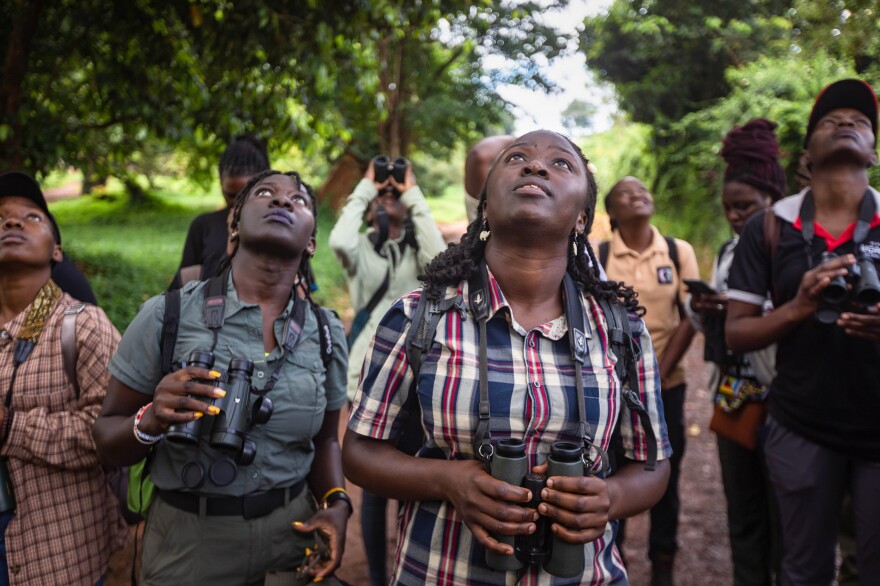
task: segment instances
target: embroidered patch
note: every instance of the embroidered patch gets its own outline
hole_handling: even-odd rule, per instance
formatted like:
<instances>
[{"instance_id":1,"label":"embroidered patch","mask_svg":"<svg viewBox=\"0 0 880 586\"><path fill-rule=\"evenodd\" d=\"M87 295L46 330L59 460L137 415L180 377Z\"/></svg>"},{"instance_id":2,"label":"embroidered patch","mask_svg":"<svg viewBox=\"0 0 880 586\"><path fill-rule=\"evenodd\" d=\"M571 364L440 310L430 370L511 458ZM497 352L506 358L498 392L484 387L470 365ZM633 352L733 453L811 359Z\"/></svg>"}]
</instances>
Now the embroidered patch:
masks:
<instances>
[{"instance_id":1,"label":"embroidered patch","mask_svg":"<svg viewBox=\"0 0 880 586\"><path fill-rule=\"evenodd\" d=\"M672 267L661 267L657 269L657 276L659 284L671 284L673 280L673 276Z\"/></svg>"},{"instance_id":2,"label":"embroidered patch","mask_svg":"<svg viewBox=\"0 0 880 586\"><path fill-rule=\"evenodd\" d=\"M880 260L880 242L871 241L860 244L860 249L861 253L867 257L873 260Z\"/></svg>"}]
</instances>

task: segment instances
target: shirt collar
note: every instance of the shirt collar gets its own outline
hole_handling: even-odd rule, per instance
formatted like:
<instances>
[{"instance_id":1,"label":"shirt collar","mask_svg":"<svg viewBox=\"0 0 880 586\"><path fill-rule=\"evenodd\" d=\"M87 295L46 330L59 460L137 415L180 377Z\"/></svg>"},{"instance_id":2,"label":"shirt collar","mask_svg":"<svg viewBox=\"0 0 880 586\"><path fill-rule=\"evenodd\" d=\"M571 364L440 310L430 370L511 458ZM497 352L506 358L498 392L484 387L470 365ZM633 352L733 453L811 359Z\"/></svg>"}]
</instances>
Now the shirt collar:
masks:
<instances>
[{"instance_id":1,"label":"shirt collar","mask_svg":"<svg viewBox=\"0 0 880 586\"><path fill-rule=\"evenodd\" d=\"M246 308L258 307L257 303L247 303L242 301L239 297L236 290L232 276L232 270L230 270L227 279L227 300L225 316L227 318ZM279 316L276 316L276 319L286 319L291 313L293 306L293 295L291 295L287 302L285 308Z\"/></svg>"},{"instance_id":2,"label":"shirt collar","mask_svg":"<svg viewBox=\"0 0 880 586\"><path fill-rule=\"evenodd\" d=\"M612 242L610 249L610 253L617 257L626 255L637 257L658 253L664 254L668 252L667 246L664 238L655 226L649 225L652 232L652 237L650 245L644 252L640 253L628 247L620 234L620 229L613 230L611 238Z\"/></svg>"}]
</instances>

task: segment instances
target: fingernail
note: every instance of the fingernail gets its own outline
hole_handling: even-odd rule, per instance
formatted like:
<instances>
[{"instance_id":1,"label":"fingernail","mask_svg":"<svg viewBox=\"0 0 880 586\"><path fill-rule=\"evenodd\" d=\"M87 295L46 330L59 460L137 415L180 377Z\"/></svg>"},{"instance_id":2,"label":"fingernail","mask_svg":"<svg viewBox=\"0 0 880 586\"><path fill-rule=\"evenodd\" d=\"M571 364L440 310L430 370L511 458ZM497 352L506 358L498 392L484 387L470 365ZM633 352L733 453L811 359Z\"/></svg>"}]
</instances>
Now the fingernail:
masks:
<instances>
[{"instance_id":1,"label":"fingernail","mask_svg":"<svg viewBox=\"0 0 880 586\"><path fill-rule=\"evenodd\" d=\"M546 514L547 512L547 508L546 506L542 504L543 505L539 505L538 510L540 514Z\"/></svg>"},{"instance_id":2,"label":"fingernail","mask_svg":"<svg viewBox=\"0 0 880 586\"><path fill-rule=\"evenodd\" d=\"M312 581L313 583L317 583L322 582L323 578L324 577L314 577Z\"/></svg>"},{"instance_id":3,"label":"fingernail","mask_svg":"<svg viewBox=\"0 0 880 586\"><path fill-rule=\"evenodd\" d=\"M528 530L528 532L529 534L534 533L535 529L536 531L536 526L534 525L529 525Z\"/></svg>"},{"instance_id":4,"label":"fingernail","mask_svg":"<svg viewBox=\"0 0 880 586\"><path fill-rule=\"evenodd\" d=\"M194 420L200 419L203 415L203 413L201 412L194 412L193 416Z\"/></svg>"},{"instance_id":5,"label":"fingernail","mask_svg":"<svg viewBox=\"0 0 880 586\"><path fill-rule=\"evenodd\" d=\"M225 397L227 393L225 390L219 388L214 390L214 396L217 397L221 398Z\"/></svg>"},{"instance_id":6,"label":"fingernail","mask_svg":"<svg viewBox=\"0 0 880 586\"><path fill-rule=\"evenodd\" d=\"M298 521L296 521L292 523L294 524L292 525L297 526L303 526L303 523Z\"/></svg>"},{"instance_id":7,"label":"fingernail","mask_svg":"<svg viewBox=\"0 0 880 586\"><path fill-rule=\"evenodd\" d=\"M213 415L218 415L221 411L219 407L213 405L208 407L208 412Z\"/></svg>"},{"instance_id":8,"label":"fingernail","mask_svg":"<svg viewBox=\"0 0 880 586\"><path fill-rule=\"evenodd\" d=\"M305 552L306 556L307 556L311 555L312 551L311 549L307 547L305 550Z\"/></svg>"},{"instance_id":9,"label":"fingernail","mask_svg":"<svg viewBox=\"0 0 880 586\"><path fill-rule=\"evenodd\" d=\"M213 370L212 369L209 373L209 375L213 378L219 378L222 376L220 372Z\"/></svg>"}]
</instances>

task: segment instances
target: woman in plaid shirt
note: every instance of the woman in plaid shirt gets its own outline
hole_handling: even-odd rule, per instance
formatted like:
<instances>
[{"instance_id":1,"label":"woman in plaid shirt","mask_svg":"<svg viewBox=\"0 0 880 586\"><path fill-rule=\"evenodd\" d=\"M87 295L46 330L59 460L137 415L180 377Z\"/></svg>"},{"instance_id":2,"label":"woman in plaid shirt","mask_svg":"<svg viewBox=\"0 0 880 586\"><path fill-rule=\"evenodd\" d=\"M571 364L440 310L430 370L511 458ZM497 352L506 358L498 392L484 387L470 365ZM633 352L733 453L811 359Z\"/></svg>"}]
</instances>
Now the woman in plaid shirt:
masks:
<instances>
[{"instance_id":1,"label":"woman in plaid shirt","mask_svg":"<svg viewBox=\"0 0 880 586\"><path fill-rule=\"evenodd\" d=\"M397 302L383 319L369 348L344 445L343 458L347 476L368 490L408 502L402 511L393 582L400 584L626 584L626 571L613 544L618 520L648 509L660 498L667 484L668 466L664 460L653 473L636 461L646 459L647 435L635 417L622 417L620 429L625 459L615 476L551 477L541 495L545 502L536 511L521 506L531 499L529 491L493 478L474 455L473 443L478 417L480 360L478 323L469 307L452 308L441 319L415 385L404 342L421 293L438 300L459 293L469 300L469 280L486 262L488 319L485 326L491 437L523 439L531 470L546 474L545 460L551 444L558 441L580 442L575 370L570 351L562 285L567 272L580 287L587 345L582 384L593 443L608 451L623 403L599 299L622 304L631 311L639 310L633 289L614 282L602 282L589 264L598 265L587 239L594 216L597 188L589 164L574 143L555 133L540 130L517 139L501 153L491 169L482 197L478 216L461 242L439 255L426 271L424 292L414 292ZM585 566L582 575L566 578L552 576L536 564L516 572L495 571L486 565L486 549L510 557L514 548L494 537L535 533L540 515L549 519L553 535L567 542L584 544ZM669 456L655 356L648 335L636 320L641 395L660 444L661 458ZM409 416L420 418L427 437L415 458L394 448Z\"/></svg>"}]
</instances>

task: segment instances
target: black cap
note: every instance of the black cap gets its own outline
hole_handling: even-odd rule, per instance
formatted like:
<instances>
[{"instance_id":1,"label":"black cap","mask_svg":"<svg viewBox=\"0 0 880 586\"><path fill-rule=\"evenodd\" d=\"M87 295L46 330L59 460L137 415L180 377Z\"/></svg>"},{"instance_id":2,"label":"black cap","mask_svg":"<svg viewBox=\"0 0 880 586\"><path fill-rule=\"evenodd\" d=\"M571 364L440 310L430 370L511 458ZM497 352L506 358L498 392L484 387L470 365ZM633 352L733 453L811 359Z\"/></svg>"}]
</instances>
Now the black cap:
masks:
<instances>
[{"instance_id":1,"label":"black cap","mask_svg":"<svg viewBox=\"0 0 880 586\"><path fill-rule=\"evenodd\" d=\"M34 203L46 214L50 221L52 226L56 244L61 245L61 239L60 231L54 217L49 210L43 193L37 181L30 176L21 172L13 171L0 174L0 198L8 196L15 196L27 198Z\"/></svg>"},{"instance_id":2,"label":"black cap","mask_svg":"<svg viewBox=\"0 0 880 586\"><path fill-rule=\"evenodd\" d=\"M876 143L878 120L878 99L872 87L866 82L858 79L851 78L837 81L824 88L817 97L810 115L804 142L804 149L808 148L810 138L819 120L833 110L843 108L850 108L860 111L870 120Z\"/></svg>"}]
</instances>

